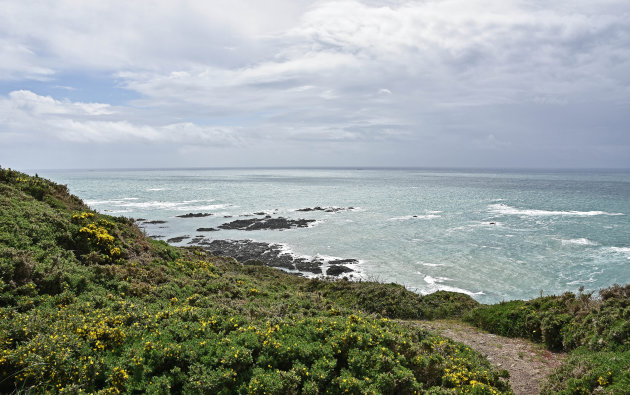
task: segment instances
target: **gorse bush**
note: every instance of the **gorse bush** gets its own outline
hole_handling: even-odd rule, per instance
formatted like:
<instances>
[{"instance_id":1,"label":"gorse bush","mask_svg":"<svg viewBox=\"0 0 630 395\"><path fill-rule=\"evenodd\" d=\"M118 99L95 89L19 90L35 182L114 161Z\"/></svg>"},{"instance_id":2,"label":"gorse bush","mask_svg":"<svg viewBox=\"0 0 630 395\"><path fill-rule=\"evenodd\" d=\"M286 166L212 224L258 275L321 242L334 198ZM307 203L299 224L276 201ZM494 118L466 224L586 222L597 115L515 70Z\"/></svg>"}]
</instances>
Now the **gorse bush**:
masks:
<instances>
[{"instance_id":1,"label":"gorse bush","mask_svg":"<svg viewBox=\"0 0 630 395\"><path fill-rule=\"evenodd\" d=\"M551 393L586 394L593 392L614 394L621 393L630 393L630 303L630 284L624 286L616 285L600 291L598 298L594 298L592 293L583 293L575 294L568 292L558 296L548 296L526 301L510 301L488 306L480 306L463 315L465 320L490 332L506 336L527 338L537 342L541 342L550 350L572 351L561 368L550 376L544 391Z\"/></svg>"},{"instance_id":2,"label":"gorse bush","mask_svg":"<svg viewBox=\"0 0 630 395\"><path fill-rule=\"evenodd\" d=\"M510 393L505 372L496 371L477 353L464 346L426 332L400 326L387 318L416 318L424 315L422 298L400 286L372 283L324 282L305 279L262 266L244 266L230 258L212 257L200 249L174 248L165 243L146 239L130 219L110 217L92 211L58 185L10 170L0 169L0 378L0 392L57 393L97 392L102 393L359 393Z\"/></svg>"},{"instance_id":3,"label":"gorse bush","mask_svg":"<svg viewBox=\"0 0 630 395\"><path fill-rule=\"evenodd\" d=\"M548 296L526 301L516 301L504 302L494 305L479 306L463 316L465 320L493 333L513 337L521 337L544 343L548 349L569 351L581 346L586 346L592 350L613 349L630 345L630 284L623 286L616 285L600 291L600 298L593 298L591 294L575 294L568 292L560 296Z\"/></svg>"},{"instance_id":4,"label":"gorse bush","mask_svg":"<svg viewBox=\"0 0 630 395\"><path fill-rule=\"evenodd\" d=\"M616 351L600 351L594 352L585 347L580 347L568 355L562 366L549 376L547 381L540 391L545 394L589 394L593 393L608 394L630 394L630 373L627 369L630 365L630 350Z\"/></svg>"},{"instance_id":5,"label":"gorse bush","mask_svg":"<svg viewBox=\"0 0 630 395\"><path fill-rule=\"evenodd\" d=\"M322 295L330 297L350 308L359 309L366 312L377 313L391 318L414 319L456 318L480 304L468 295L443 291L439 291L432 294L422 296L408 290L398 284L384 284L373 282L350 282L345 280L327 281L313 280L308 283L305 289L311 292L316 292Z\"/></svg>"}]
</instances>

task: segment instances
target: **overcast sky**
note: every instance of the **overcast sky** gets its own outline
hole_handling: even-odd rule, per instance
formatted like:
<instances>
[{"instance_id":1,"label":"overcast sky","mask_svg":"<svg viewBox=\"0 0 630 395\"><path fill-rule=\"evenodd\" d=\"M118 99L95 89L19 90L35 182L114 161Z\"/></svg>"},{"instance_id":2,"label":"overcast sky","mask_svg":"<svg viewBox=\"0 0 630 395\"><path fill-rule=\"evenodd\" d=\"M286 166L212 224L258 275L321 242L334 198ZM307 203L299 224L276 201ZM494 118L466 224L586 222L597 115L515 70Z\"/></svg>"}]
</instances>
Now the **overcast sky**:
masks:
<instances>
[{"instance_id":1,"label":"overcast sky","mask_svg":"<svg viewBox=\"0 0 630 395\"><path fill-rule=\"evenodd\" d=\"M304 0L156 1L3 0L0 4L0 166L27 169L62 168L282 166L561 167L630 167L630 1L626 0L396 0L312 1Z\"/></svg>"}]
</instances>

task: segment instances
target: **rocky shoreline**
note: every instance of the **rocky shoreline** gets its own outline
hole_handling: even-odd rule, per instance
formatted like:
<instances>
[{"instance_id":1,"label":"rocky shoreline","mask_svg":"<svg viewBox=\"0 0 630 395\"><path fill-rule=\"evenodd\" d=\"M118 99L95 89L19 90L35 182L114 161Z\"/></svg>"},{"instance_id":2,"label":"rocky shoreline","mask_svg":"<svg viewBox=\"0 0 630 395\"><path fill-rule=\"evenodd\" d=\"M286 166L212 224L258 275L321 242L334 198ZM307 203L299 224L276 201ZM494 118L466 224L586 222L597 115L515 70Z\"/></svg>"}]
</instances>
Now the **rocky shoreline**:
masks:
<instances>
[{"instance_id":1,"label":"rocky shoreline","mask_svg":"<svg viewBox=\"0 0 630 395\"><path fill-rule=\"evenodd\" d=\"M358 259L329 259L318 257L311 257L297 256L290 253L280 244L254 241L249 239L237 240L224 239L212 240L198 234L197 236L186 235L168 238L167 243L180 243L189 239L187 244L200 246L213 255L227 256L232 257L246 265L262 265L280 269L299 275L312 276L347 276L352 277L357 271L351 267L359 263ZM195 230L198 232L215 232L221 230L240 230L244 231L265 230L284 230L308 227L317 221L313 219L274 217L263 211L259 211L252 214L243 214L239 216L249 217L258 216L253 218L239 219L226 222L214 227L200 227ZM296 212L305 212L318 211L330 213L355 209L351 207L344 208L316 206L312 208L297 209ZM147 224L163 224L167 221L159 220L148 221L142 217L135 220L143 230ZM212 213L191 213L175 216L179 218L198 218L211 217ZM154 238L165 238L155 234ZM223 217L230 218L231 214Z\"/></svg>"},{"instance_id":2,"label":"rocky shoreline","mask_svg":"<svg viewBox=\"0 0 630 395\"><path fill-rule=\"evenodd\" d=\"M275 244L250 240L210 240L194 238L189 244L200 245L207 251L213 255L226 256L232 257L246 265L262 265L282 269L288 271L314 275L339 276L343 274L353 273L355 270L347 266L359 263L357 259L331 259L302 257L295 256L289 253L279 244Z\"/></svg>"}]
</instances>

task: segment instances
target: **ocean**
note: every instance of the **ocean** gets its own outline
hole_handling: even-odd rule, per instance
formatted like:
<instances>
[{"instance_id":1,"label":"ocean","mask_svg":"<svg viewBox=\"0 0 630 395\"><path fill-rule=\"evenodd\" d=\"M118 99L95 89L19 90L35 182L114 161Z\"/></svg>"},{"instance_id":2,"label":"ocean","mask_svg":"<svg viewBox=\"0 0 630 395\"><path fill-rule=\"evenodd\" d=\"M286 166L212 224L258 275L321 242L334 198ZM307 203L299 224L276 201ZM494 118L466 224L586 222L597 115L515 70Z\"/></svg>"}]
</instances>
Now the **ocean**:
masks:
<instances>
[{"instance_id":1,"label":"ocean","mask_svg":"<svg viewBox=\"0 0 630 395\"><path fill-rule=\"evenodd\" d=\"M148 170L78 170L38 171L39 175L65 185L92 208L106 214L145 219L146 234L164 240L180 236L190 236L174 245L187 245L195 236L202 235L209 240L235 240L248 239L269 243L279 243L286 252L300 257L355 258L353 278L399 283L411 290L423 294L441 290L463 292L484 303L576 291L582 285L587 291L630 282L630 171L596 170L590 171L419 169L170 169ZM306 227L284 230L223 230L203 233L195 229L213 227L238 219L254 218L262 212L273 217L316 220ZM214 215L182 219L177 215L200 212ZM295 211L316 207L330 210ZM146 221L167 221L151 225Z\"/></svg>"}]
</instances>

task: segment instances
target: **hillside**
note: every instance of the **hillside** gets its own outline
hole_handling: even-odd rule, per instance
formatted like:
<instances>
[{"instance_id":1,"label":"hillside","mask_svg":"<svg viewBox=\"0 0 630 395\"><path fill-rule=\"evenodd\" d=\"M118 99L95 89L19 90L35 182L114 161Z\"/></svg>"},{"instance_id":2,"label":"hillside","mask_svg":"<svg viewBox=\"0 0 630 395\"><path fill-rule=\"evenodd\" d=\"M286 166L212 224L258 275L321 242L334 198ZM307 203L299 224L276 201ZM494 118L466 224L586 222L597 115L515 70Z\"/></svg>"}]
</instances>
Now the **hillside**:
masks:
<instances>
[{"instance_id":1,"label":"hillside","mask_svg":"<svg viewBox=\"0 0 630 395\"><path fill-rule=\"evenodd\" d=\"M389 320L393 318L417 318L434 314L434 304L394 284L331 282L305 279L261 266L245 266L230 258L210 256L200 249L180 249L146 238L130 218L112 217L93 212L61 185L2 168L0 178L0 392L89 392L112 393L130 392L187 393L448 393L462 391L510 393L505 377L472 349L424 331L404 327Z\"/></svg>"},{"instance_id":2,"label":"hillside","mask_svg":"<svg viewBox=\"0 0 630 395\"><path fill-rule=\"evenodd\" d=\"M630 286L616 286L600 292L600 297L579 293L483 306L467 296L443 291L421 297L399 285L361 282L310 280L259 265L244 265L231 258L213 256L199 248L176 248L146 237L132 219L98 214L69 193L64 186L7 169L0 169L0 393L31 392L35 393L86 392L113 393L427 393L511 393L505 371L494 368L485 358L469 347L419 328L414 321L441 318L462 320L498 335L529 339L550 349L570 352L564 365L550 375L543 392L588 393L630 393Z\"/></svg>"}]
</instances>

